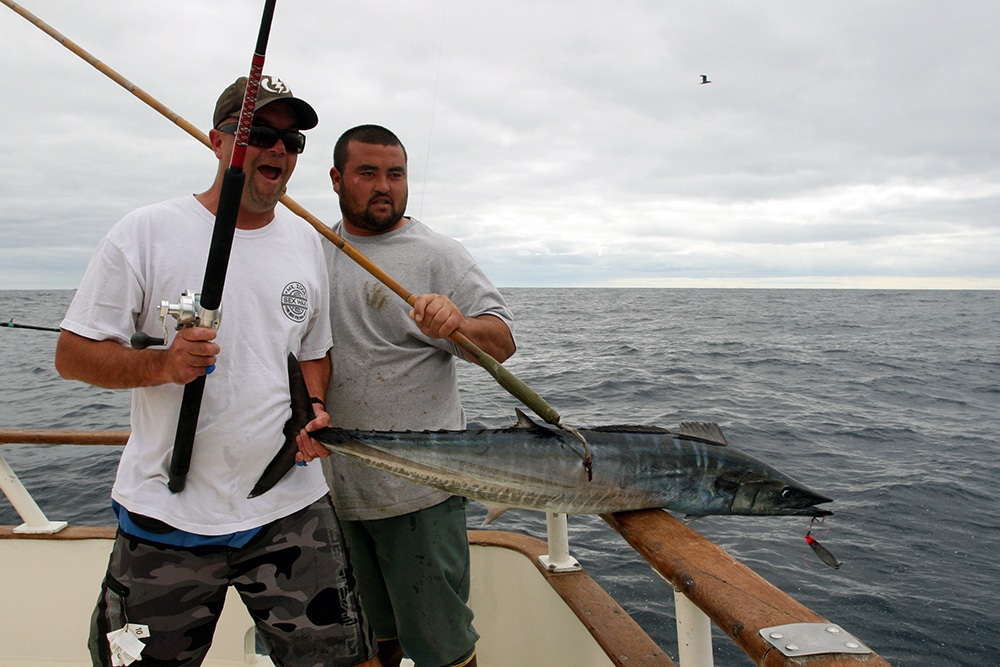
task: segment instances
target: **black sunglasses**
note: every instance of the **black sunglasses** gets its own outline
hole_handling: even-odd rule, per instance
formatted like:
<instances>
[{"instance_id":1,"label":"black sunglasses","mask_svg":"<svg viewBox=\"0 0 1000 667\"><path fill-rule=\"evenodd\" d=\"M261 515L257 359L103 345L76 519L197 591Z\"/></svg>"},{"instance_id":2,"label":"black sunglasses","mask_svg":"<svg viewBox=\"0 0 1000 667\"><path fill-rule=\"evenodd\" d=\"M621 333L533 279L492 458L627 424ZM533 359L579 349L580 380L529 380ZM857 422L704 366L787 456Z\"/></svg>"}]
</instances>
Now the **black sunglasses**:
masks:
<instances>
[{"instance_id":1,"label":"black sunglasses","mask_svg":"<svg viewBox=\"0 0 1000 667\"><path fill-rule=\"evenodd\" d=\"M287 151L293 153L300 154L304 151L306 136L297 130L281 130L265 125L251 125L248 145L263 148L272 148L280 138ZM230 134L235 134L239 124L234 122L223 125L218 128L219 131Z\"/></svg>"}]
</instances>

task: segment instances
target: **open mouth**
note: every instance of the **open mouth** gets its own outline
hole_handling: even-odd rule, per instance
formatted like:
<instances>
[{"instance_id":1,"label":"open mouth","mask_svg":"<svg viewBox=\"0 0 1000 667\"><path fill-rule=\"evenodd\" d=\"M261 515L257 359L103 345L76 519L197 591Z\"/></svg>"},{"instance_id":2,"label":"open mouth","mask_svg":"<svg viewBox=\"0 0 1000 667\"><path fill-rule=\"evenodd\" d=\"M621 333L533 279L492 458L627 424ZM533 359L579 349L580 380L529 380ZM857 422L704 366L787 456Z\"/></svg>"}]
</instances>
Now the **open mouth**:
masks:
<instances>
[{"instance_id":1,"label":"open mouth","mask_svg":"<svg viewBox=\"0 0 1000 667\"><path fill-rule=\"evenodd\" d=\"M283 171L278 167L267 165L260 165L257 170L264 178L271 181L275 181L279 179Z\"/></svg>"}]
</instances>

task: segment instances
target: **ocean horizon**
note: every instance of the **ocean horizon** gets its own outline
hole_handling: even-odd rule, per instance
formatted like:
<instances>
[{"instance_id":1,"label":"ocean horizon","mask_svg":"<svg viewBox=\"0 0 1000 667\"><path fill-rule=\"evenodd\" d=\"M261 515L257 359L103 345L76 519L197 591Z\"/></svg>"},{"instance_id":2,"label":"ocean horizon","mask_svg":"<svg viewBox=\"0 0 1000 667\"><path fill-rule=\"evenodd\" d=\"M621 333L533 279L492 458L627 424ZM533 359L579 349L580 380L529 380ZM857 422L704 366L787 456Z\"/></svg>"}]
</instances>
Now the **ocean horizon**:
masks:
<instances>
[{"instance_id":1,"label":"ocean horizon","mask_svg":"<svg viewBox=\"0 0 1000 667\"><path fill-rule=\"evenodd\" d=\"M580 427L630 423L675 427L682 421L718 422L731 445L772 465L833 500L819 538L844 564L835 571L821 563L802 540L810 525L806 517L707 517L690 526L815 612L850 631L894 665L993 667L1000 652L1000 613L995 602L1000 593L1000 518L995 510L1000 472L1000 295L996 290L771 288L578 288L503 288L514 313L519 352L504 365L558 410L567 424ZM0 408L4 428L127 428L129 394L61 380L51 365L56 333L8 328L0 334L0 358L8 377ZM89 526L113 523L108 496L117 463L117 448L9 446L0 450L49 517ZM672 591L599 517L574 515L570 517L570 551L674 659L677 655ZM509 426L519 403L480 368L463 363L459 376L470 428ZM0 290L1 321L56 328L74 290ZM490 526L545 538L544 516L515 509ZM714 658L719 665L753 664L716 629ZM0 497L0 524L20 523L10 504ZM470 527L479 527L486 509L470 504Z\"/></svg>"}]
</instances>

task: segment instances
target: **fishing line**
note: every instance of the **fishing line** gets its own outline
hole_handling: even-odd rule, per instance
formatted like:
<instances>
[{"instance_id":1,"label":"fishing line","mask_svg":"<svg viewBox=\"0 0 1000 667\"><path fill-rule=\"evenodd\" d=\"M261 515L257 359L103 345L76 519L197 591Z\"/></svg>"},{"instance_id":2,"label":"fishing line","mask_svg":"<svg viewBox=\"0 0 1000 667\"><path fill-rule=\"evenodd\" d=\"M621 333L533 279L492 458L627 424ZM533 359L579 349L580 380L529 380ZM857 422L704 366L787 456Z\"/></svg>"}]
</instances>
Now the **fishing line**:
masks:
<instances>
[{"instance_id":1,"label":"fishing line","mask_svg":"<svg viewBox=\"0 0 1000 667\"><path fill-rule=\"evenodd\" d=\"M507 407L502 405L492 397L487 397L485 403L496 410L497 414L502 415L502 417L505 421L505 423L510 421L510 418ZM517 423L515 418L513 422L507 425L512 426Z\"/></svg>"},{"instance_id":2,"label":"fishing line","mask_svg":"<svg viewBox=\"0 0 1000 667\"><path fill-rule=\"evenodd\" d=\"M438 87L443 56L443 44L445 32L445 23L447 8L447 0L445 0L443 4L441 20L441 25L439 41L439 48L433 88L432 93L432 103L429 122L427 145L425 152L425 162L423 182L421 187L420 204L418 208L417 218L423 220L422 212L429 175L429 162L434 125Z\"/></svg>"}]
</instances>

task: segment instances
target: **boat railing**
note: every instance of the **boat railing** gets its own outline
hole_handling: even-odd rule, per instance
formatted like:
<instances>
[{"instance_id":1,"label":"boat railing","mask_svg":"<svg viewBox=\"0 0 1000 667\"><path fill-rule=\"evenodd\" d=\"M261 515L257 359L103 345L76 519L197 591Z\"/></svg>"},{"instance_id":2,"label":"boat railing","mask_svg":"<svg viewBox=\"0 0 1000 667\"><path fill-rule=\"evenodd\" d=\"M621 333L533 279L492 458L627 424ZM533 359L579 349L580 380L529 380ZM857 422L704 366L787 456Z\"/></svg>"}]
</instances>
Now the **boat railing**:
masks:
<instances>
[{"instance_id":1,"label":"boat railing","mask_svg":"<svg viewBox=\"0 0 1000 667\"><path fill-rule=\"evenodd\" d=\"M885 660L844 628L816 614L742 564L717 545L661 509L600 515L674 589L679 667L713 667L712 622L759 666L766 667L788 667L804 665L811 667L889 666ZM0 444L125 445L128 431L95 431L0 429ZM48 520L0 453L0 486L24 522L13 531L22 534L58 532L67 522ZM581 570L579 563L570 555L566 514L547 514L548 553L537 557L543 569L555 575Z\"/></svg>"},{"instance_id":2,"label":"boat railing","mask_svg":"<svg viewBox=\"0 0 1000 667\"><path fill-rule=\"evenodd\" d=\"M0 487L24 523L14 528L14 532L20 534L50 534L58 532L67 526L67 522L49 520L0 453ZM11 429L0 429L0 444L59 444L82 445L124 445L128 439L129 431L94 431Z\"/></svg>"}]
</instances>

